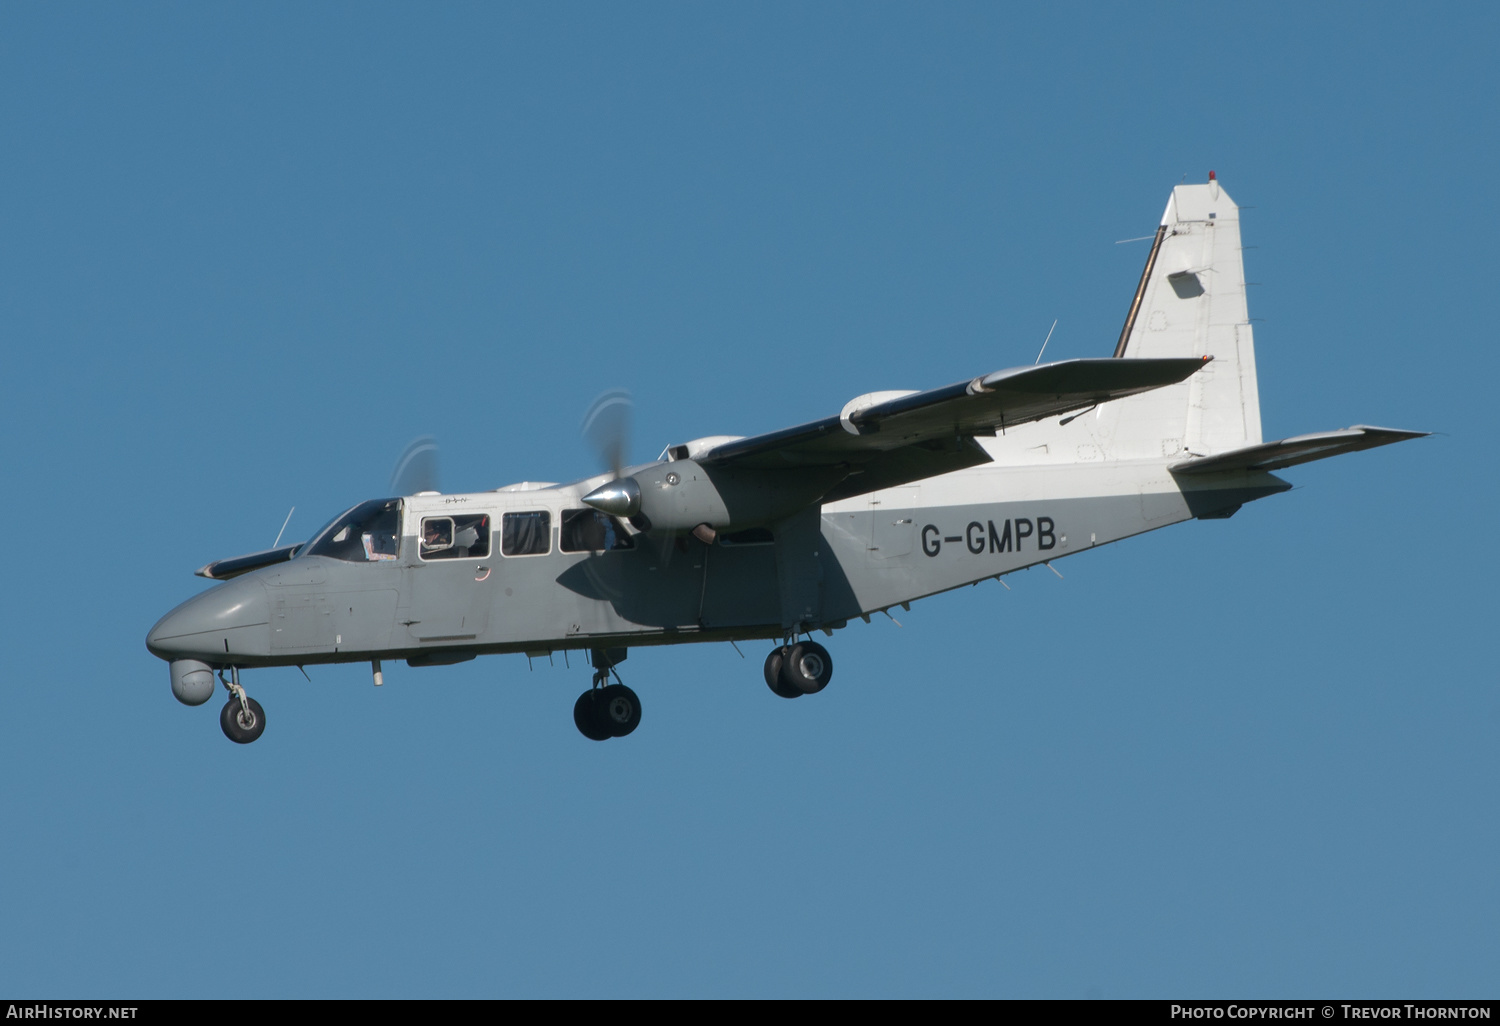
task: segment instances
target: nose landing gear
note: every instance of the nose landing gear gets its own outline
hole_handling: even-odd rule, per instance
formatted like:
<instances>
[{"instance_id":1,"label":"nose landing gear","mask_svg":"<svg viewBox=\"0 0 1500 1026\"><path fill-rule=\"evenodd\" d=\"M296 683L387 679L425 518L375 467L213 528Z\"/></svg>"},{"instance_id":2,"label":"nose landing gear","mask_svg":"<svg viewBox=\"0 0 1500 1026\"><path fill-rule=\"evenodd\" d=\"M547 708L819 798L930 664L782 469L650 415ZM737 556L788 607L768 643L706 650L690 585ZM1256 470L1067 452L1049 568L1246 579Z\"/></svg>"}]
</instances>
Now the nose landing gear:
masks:
<instances>
[{"instance_id":1,"label":"nose landing gear","mask_svg":"<svg viewBox=\"0 0 1500 1026\"><path fill-rule=\"evenodd\" d=\"M641 720L642 710L639 698L633 691L621 683L614 667L625 658L625 649L596 649L591 651L591 660L595 669L592 688L581 695L575 703L574 712L575 727L588 739L597 741L626 736L635 730ZM612 673L616 681L613 685L607 683Z\"/></svg>"},{"instance_id":2,"label":"nose landing gear","mask_svg":"<svg viewBox=\"0 0 1500 1026\"><path fill-rule=\"evenodd\" d=\"M240 684L237 667L230 667L230 681L224 681L223 671L219 671L219 679L232 695L221 711L220 720L223 733L232 741L239 744L248 744L259 738L265 729L265 715L260 703L248 696Z\"/></svg>"}]
</instances>

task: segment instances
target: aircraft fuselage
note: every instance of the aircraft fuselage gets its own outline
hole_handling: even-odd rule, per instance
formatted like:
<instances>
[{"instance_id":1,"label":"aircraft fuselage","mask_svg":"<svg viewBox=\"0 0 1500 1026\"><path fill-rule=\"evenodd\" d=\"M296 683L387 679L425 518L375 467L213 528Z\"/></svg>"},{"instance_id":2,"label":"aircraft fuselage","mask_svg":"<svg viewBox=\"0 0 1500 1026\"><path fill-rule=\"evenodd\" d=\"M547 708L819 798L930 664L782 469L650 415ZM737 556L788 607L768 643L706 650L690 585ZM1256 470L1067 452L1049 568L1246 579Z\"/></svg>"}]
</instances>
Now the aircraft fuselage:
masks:
<instances>
[{"instance_id":1,"label":"aircraft fuselage","mask_svg":"<svg viewBox=\"0 0 1500 1026\"><path fill-rule=\"evenodd\" d=\"M581 486L405 499L395 558L369 559L356 547L343 558L308 554L228 580L173 609L152 630L147 646L159 657L245 667L404 659L420 664L450 662L480 654L784 637L790 628L836 630L849 620L1200 515L1209 516L1288 486L1268 473L1225 475L1229 479L1179 486L1163 460L1100 465L1091 473L1077 466L981 467L822 506L810 531L789 520L746 537L720 536L710 545L687 533L626 533L629 547L566 552L565 520L582 512ZM430 558L424 551L423 526L452 520L456 509L471 521L482 516L493 537L477 553ZM537 525L523 555L504 553L506 527L517 516Z\"/></svg>"}]
</instances>

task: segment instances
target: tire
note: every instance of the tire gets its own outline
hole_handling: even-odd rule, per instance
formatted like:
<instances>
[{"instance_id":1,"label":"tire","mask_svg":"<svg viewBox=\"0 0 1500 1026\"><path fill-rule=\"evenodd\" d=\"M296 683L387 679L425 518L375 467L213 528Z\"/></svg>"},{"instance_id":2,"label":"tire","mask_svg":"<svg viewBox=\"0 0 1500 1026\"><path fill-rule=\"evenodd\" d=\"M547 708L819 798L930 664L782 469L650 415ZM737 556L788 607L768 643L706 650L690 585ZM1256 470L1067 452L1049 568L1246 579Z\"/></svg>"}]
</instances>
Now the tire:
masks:
<instances>
[{"instance_id":1,"label":"tire","mask_svg":"<svg viewBox=\"0 0 1500 1026\"><path fill-rule=\"evenodd\" d=\"M249 723L242 722L243 712L238 699L231 698L221 711L221 727L225 735L232 741L239 744L249 744L261 736L265 728L265 714L260 704L253 698L246 698L249 711Z\"/></svg>"},{"instance_id":2,"label":"tire","mask_svg":"<svg viewBox=\"0 0 1500 1026\"><path fill-rule=\"evenodd\" d=\"M613 736L604 727L601 721L602 701L592 688L582 694L575 703L574 712L575 726L584 737L593 741L604 741Z\"/></svg>"},{"instance_id":3,"label":"tire","mask_svg":"<svg viewBox=\"0 0 1500 1026\"><path fill-rule=\"evenodd\" d=\"M803 692L783 683L781 677L784 655L787 650L783 647L776 647L766 658L764 669L765 681L772 692L782 698L791 699L801 697Z\"/></svg>"},{"instance_id":4,"label":"tire","mask_svg":"<svg viewBox=\"0 0 1500 1026\"><path fill-rule=\"evenodd\" d=\"M826 649L814 642L809 641L793 645L784 658L781 669L781 681L784 686L794 689L803 694L813 694L822 690L830 681L833 668L831 658Z\"/></svg>"},{"instance_id":5,"label":"tire","mask_svg":"<svg viewBox=\"0 0 1500 1026\"><path fill-rule=\"evenodd\" d=\"M640 723L642 712L640 700L632 690L622 684L615 684L604 687L601 691L601 702L597 714L599 724L614 737L623 737L633 732Z\"/></svg>"}]
</instances>

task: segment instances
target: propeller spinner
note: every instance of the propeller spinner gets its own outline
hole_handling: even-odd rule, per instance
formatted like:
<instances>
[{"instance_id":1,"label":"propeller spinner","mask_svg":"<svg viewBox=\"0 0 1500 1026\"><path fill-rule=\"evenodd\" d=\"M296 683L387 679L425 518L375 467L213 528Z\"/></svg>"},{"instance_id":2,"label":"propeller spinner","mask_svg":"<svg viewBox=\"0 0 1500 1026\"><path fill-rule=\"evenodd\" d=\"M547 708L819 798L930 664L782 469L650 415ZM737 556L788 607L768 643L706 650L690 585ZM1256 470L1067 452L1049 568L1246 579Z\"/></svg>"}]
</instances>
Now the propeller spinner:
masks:
<instances>
[{"instance_id":1,"label":"propeller spinner","mask_svg":"<svg viewBox=\"0 0 1500 1026\"><path fill-rule=\"evenodd\" d=\"M628 449L630 424L634 405L629 392L618 389L605 392L594 400L584 418L582 425L582 434L611 474L611 480L582 497L583 502L605 513L628 518L639 513L641 505L640 487L633 478L622 477L625 456Z\"/></svg>"}]
</instances>

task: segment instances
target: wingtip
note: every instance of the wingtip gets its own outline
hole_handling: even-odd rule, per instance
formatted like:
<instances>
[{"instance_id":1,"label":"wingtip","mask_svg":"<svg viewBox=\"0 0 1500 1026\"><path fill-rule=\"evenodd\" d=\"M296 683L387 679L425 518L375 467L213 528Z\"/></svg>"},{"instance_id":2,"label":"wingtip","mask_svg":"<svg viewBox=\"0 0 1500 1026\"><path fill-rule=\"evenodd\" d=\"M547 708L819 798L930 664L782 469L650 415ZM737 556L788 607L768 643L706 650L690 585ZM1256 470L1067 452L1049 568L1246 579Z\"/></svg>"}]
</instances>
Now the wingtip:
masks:
<instances>
[{"instance_id":1,"label":"wingtip","mask_svg":"<svg viewBox=\"0 0 1500 1026\"><path fill-rule=\"evenodd\" d=\"M1395 436L1402 440L1431 436L1434 432L1418 431L1406 429L1397 429L1361 424L1351 426L1348 430L1374 434Z\"/></svg>"}]
</instances>

